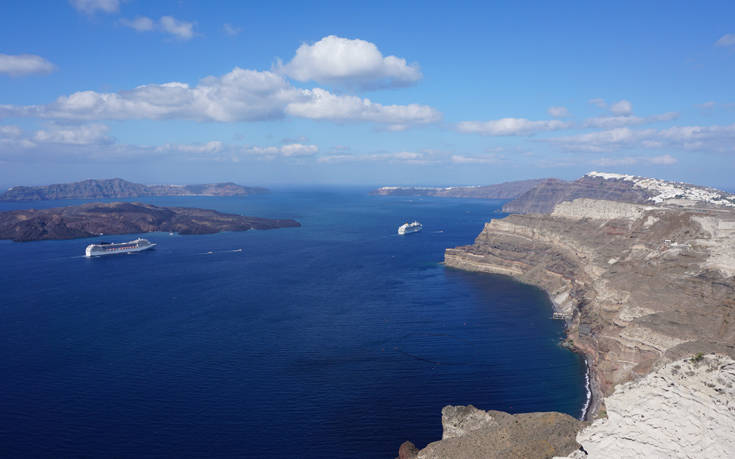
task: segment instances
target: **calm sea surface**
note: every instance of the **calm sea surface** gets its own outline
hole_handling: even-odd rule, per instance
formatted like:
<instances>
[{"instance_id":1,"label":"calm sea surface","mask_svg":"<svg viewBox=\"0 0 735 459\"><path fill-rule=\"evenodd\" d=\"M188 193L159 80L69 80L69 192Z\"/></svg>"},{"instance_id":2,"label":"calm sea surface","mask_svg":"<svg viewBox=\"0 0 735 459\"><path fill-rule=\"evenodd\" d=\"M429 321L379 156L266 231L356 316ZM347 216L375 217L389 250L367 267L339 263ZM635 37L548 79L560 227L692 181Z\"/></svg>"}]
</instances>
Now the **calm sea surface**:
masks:
<instances>
[{"instance_id":1,"label":"calm sea surface","mask_svg":"<svg viewBox=\"0 0 735 459\"><path fill-rule=\"evenodd\" d=\"M194 236L153 233L145 236L159 245L151 252L94 259L80 257L92 239L25 243L0 242L0 456L23 457L343 457L394 458L402 441L412 440L420 447L441 437L441 408L448 404L473 404L480 408L515 412L556 410L579 416L585 397L583 360L557 345L563 333L562 323L550 320L552 308L542 291L502 277L452 270L441 265L444 248L471 243L488 219L499 217L500 201L368 196L365 189L281 191L248 198L164 198L138 199L155 204L202 207L256 216L294 218L303 223L301 228ZM402 237L395 234L398 225L413 218L423 222L424 232ZM45 207L79 203L63 201L32 204ZM0 203L0 211L30 206ZM102 238L109 241L127 241L133 235Z\"/></svg>"}]
</instances>

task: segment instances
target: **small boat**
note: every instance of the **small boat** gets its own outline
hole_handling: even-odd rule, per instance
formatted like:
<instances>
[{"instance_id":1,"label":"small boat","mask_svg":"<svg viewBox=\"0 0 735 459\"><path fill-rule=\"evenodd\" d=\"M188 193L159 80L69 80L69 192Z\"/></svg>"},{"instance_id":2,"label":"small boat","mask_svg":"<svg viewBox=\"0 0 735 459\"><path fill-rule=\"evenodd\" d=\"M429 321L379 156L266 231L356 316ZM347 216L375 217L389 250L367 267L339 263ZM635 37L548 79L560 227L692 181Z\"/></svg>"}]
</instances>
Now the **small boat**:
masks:
<instances>
[{"instance_id":1,"label":"small boat","mask_svg":"<svg viewBox=\"0 0 735 459\"><path fill-rule=\"evenodd\" d=\"M401 235L412 234L410 233L420 232L423 228L422 224L416 221L409 223L405 223L398 228L398 234Z\"/></svg>"}]
</instances>

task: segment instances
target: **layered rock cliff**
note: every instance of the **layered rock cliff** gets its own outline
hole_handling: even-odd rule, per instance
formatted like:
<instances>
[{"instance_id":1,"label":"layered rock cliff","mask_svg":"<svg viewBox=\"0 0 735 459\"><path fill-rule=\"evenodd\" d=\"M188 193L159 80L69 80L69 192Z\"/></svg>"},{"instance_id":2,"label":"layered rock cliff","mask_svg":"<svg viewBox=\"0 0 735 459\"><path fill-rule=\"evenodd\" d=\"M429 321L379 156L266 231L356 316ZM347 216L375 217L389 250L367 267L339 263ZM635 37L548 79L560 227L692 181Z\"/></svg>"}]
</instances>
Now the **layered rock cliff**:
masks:
<instances>
[{"instance_id":1,"label":"layered rock cliff","mask_svg":"<svg viewBox=\"0 0 735 459\"><path fill-rule=\"evenodd\" d=\"M472 245L445 250L445 265L455 268L506 275L547 290L559 317L567 321L568 345L585 354L589 364L594 398L587 417L609 419L597 422L576 439L586 449L589 443L593 457L621 457L613 449L625 439L630 457L663 455L678 457L704 455L722 457L735 455L735 401L732 397L732 359L735 355L735 213L733 196L712 189L628 176L592 173L583 182L601 181L607 192L615 189L615 201L582 197L557 201L547 213L516 214L489 222ZM680 425L691 422L698 424L697 439ZM712 426L719 423L727 426L727 443ZM682 436L681 442L650 440L663 431L662 438ZM689 410L692 418L681 422L671 417ZM706 416L712 410L720 420L713 423ZM693 355L701 365L694 368L688 364ZM699 356L719 352L717 358ZM701 386L709 387L702 396ZM650 404L656 398L660 404Z\"/></svg>"}]
</instances>

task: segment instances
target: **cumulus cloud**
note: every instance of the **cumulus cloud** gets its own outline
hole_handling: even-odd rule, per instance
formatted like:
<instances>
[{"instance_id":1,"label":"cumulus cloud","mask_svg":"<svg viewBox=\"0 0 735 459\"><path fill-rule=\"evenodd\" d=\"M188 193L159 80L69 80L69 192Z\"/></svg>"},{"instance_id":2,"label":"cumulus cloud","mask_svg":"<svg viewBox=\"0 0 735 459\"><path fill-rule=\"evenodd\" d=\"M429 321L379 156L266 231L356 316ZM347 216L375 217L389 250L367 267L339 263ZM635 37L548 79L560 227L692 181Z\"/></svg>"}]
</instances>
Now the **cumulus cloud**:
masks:
<instances>
[{"instance_id":1,"label":"cumulus cloud","mask_svg":"<svg viewBox=\"0 0 735 459\"><path fill-rule=\"evenodd\" d=\"M338 121L364 121L387 124L399 130L404 129L407 125L426 124L441 120L441 114L434 108L424 105L413 104L405 105L384 105L373 102L369 99L352 96L342 96L333 94L321 88L302 91L302 100L292 102L286 108L286 113L303 118Z\"/></svg>"},{"instance_id":2,"label":"cumulus cloud","mask_svg":"<svg viewBox=\"0 0 735 459\"><path fill-rule=\"evenodd\" d=\"M715 44L716 46L723 47L735 46L735 34L731 34L730 33L723 35Z\"/></svg>"},{"instance_id":3,"label":"cumulus cloud","mask_svg":"<svg viewBox=\"0 0 735 459\"><path fill-rule=\"evenodd\" d=\"M364 98L335 95L323 89L300 89L293 86L282 76L268 71L248 70L237 68L221 77L206 77L193 87L181 82L142 85L130 90L113 93L103 93L92 91L83 91L64 96L49 104L28 106L0 105L0 117L19 116L73 120L175 119L187 119L199 121L231 122L276 119L288 115L317 120L329 120L338 122L361 121L401 127L432 123L441 119L441 114L434 108L424 105L384 105Z\"/></svg>"},{"instance_id":4,"label":"cumulus cloud","mask_svg":"<svg viewBox=\"0 0 735 459\"><path fill-rule=\"evenodd\" d=\"M547 111L549 115L555 117L559 118L563 117L567 117L570 115L569 112L567 108L562 106L551 106L553 107L549 107Z\"/></svg>"},{"instance_id":5,"label":"cumulus cloud","mask_svg":"<svg viewBox=\"0 0 735 459\"><path fill-rule=\"evenodd\" d=\"M77 10L83 13L91 15L97 12L110 13L114 13L118 11L120 2L119 0L70 0L70 4Z\"/></svg>"},{"instance_id":6,"label":"cumulus cloud","mask_svg":"<svg viewBox=\"0 0 735 459\"><path fill-rule=\"evenodd\" d=\"M423 77L417 64L407 64L405 59L394 56L384 56L375 44L361 39L349 39L330 35L313 44L302 44L290 62L284 64L279 60L275 67L278 71L298 81L315 81L323 84L370 89L411 85Z\"/></svg>"},{"instance_id":7,"label":"cumulus cloud","mask_svg":"<svg viewBox=\"0 0 735 459\"><path fill-rule=\"evenodd\" d=\"M12 55L4 54L0 54L0 74L6 74L12 76L21 76L30 74L47 73L54 71L56 67L52 63L40 56L29 54Z\"/></svg>"},{"instance_id":8,"label":"cumulus cloud","mask_svg":"<svg viewBox=\"0 0 735 459\"><path fill-rule=\"evenodd\" d=\"M140 32L159 31L170 35L177 39L184 41L191 39L196 35L194 28L195 28L195 23L179 20L170 16L163 16L157 21L145 16L141 16L134 19L121 19L120 24Z\"/></svg>"},{"instance_id":9,"label":"cumulus cloud","mask_svg":"<svg viewBox=\"0 0 735 459\"><path fill-rule=\"evenodd\" d=\"M242 28L240 27L235 26L229 23L225 23L224 25L223 23L223 29L224 33L228 35L233 37L238 35L242 32Z\"/></svg>"},{"instance_id":10,"label":"cumulus cloud","mask_svg":"<svg viewBox=\"0 0 735 459\"><path fill-rule=\"evenodd\" d=\"M485 121L463 121L457 124L457 130L464 133L475 133L484 135L501 136L526 135L531 135L538 132L564 129L570 127L570 123L563 122L559 120L549 120L533 121L523 118L502 118L504 119Z\"/></svg>"}]
</instances>

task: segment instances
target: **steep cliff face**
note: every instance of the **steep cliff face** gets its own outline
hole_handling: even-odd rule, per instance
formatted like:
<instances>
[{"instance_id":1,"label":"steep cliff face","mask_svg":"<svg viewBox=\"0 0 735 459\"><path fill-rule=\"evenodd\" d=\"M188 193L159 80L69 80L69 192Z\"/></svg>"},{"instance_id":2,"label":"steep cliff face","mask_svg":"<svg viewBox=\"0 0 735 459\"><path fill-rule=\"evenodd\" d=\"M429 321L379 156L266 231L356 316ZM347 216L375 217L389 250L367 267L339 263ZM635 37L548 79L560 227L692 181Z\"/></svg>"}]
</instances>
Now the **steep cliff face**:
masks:
<instances>
[{"instance_id":1,"label":"steep cliff face","mask_svg":"<svg viewBox=\"0 0 735 459\"><path fill-rule=\"evenodd\" d=\"M582 198L642 204L671 204L684 206L735 207L735 195L712 188L637 176L596 172L591 172L571 183L557 180L547 180L505 205L502 211L510 213L551 213L557 204Z\"/></svg>"},{"instance_id":2,"label":"steep cliff face","mask_svg":"<svg viewBox=\"0 0 735 459\"><path fill-rule=\"evenodd\" d=\"M445 250L445 263L448 267L506 275L547 290L559 316L567 322L568 344L585 354L591 371L591 386L594 395L587 417L596 421L576 436L583 449L572 452L569 457L735 457L735 257L735 196L715 189L618 174L591 173L570 185L550 182L536 188L505 208L529 214L516 214L487 223L472 245ZM471 452L460 457L482 457ZM549 457L535 453L526 457Z\"/></svg>"},{"instance_id":3,"label":"steep cliff face","mask_svg":"<svg viewBox=\"0 0 735 459\"><path fill-rule=\"evenodd\" d=\"M559 313L568 319L570 340L590 358L601 396L610 394L616 385L646 374L659 362L698 352L720 351L733 354L735 346L735 269L733 265L735 233L735 212L722 209L691 209L644 206L597 200L581 199L558 206L551 215L514 215L488 223L473 245L446 250L445 265L457 268L510 275L522 281L542 287L549 293Z\"/></svg>"},{"instance_id":4,"label":"steep cliff face","mask_svg":"<svg viewBox=\"0 0 735 459\"><path fill-rule=\"evenodd\" d=\"M570 201L580 198L610 200L633 203L644 203L648 201L649 195L643 190L636 189L632 183L621 180L606 180L600 177L586 175L578 180L571 182L551 179L528 191L512 201L504 205L503 211L510 213L550 213L559 202Z\"/></svg>"}]
</instances>

